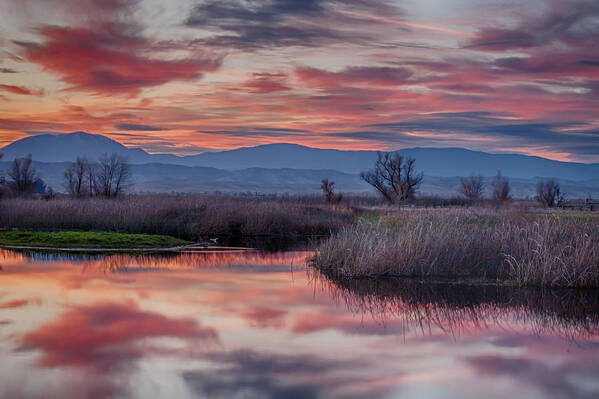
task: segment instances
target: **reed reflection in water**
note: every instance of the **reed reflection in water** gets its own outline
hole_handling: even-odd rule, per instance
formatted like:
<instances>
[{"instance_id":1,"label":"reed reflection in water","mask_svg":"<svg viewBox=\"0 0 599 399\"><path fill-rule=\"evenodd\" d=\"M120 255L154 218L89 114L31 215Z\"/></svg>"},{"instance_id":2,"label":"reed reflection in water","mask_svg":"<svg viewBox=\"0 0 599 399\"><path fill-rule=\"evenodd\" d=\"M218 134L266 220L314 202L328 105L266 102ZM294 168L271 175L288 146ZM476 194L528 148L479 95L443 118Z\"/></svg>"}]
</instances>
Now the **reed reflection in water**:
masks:
<instances>
[{"instance_id":1,"label":"reed reflection in water","mask_svg":"<svg viewBox=\"0 0 599 399\"><path fill-rule=\"evenodd\" d=\"M351 313L369 316L384 324L398 318L408 325L415 326L424 334L437 327L454 336L463 331L474 328L484 329L490 326L509 328L514 324L525 326L529 331L540 335L546 333L558 334L573 341L585 342L589 340L598 339L592 343L599 344L599 289L555 289L498 285L475 285L440 282L433 283L414 279L350 279L340 280L328 277L317 271L311 270L310 274L315 285L336 299L337 303L343 303Z\"/></svg>"}]
</instances>

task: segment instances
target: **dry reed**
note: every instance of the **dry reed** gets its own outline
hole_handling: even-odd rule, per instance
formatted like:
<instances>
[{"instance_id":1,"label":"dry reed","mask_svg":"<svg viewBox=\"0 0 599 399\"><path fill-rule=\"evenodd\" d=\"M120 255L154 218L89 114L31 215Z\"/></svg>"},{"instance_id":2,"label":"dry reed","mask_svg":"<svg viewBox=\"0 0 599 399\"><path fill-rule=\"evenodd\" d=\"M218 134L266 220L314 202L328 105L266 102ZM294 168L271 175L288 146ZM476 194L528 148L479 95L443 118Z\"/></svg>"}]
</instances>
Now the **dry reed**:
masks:
<instances>
[{"instance_id":1,"label":"dry reed","mask_svg":"<svg viewBox=\"0 0 599 399\"><path fill-rule=\"evenodd\" d=\"M511 282L521 285L533 285L579 287L599 287L599 218L586 216L515 214L508 211L497 211L486 209L440 209L410 211L384 217L376 221L363 221L343 229L329 240L321 244L313 261L317 267L340 278L355 277L394 276Z\"/></svg>"},{"instance_id":2,"label":"dry reed","mask_svg":"<svg viewBox=\"0 0 599 399\"><path fill-rule=\"evenodd\" d=\"M69 229L79 230L114 231L132 233L165 234L192 241L205 236L264 236L293 237L328 234L353 221L353 211L346 207L334 207L314 202L290 199L192 195L179 196L157 195L137 195L118 199L76 199L62 198L49 201L26 199L14 199L2 201L0 205L0 227L54 231Z\"/></svg>"}]
</instances>

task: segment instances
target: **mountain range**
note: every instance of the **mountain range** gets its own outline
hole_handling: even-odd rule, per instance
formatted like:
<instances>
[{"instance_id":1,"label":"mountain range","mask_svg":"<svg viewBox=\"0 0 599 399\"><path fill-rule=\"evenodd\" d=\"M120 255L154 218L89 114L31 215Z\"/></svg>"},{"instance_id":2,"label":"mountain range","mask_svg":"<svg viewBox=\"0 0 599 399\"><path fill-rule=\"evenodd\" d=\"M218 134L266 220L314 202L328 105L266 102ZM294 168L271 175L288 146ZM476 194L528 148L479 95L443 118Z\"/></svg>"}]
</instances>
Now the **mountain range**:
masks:
<instances>
[{"instance_id":1,"label":"mountain range","mask_svg":"<svg viewBox=\"0 0 599 399\"><path fill-rule=\"evenodd\" d=\"M350 151L314 148L293 144L272 144L185 156L170 154L151 154L139 148L127 147L105 136L80 132L66 134L45 134L32 136L13 142L0 150L5 155L0 164L0 170L5 170L12 159L32 155L37 169L40 173L55 190L60 191L62 187L62 175L68 164L79 155L95 161L103 153L116 153L127 157L132 166L134 187L136 191L210 192L214 191L299 192L318 192L320 179L327 178L337 182L338 188L354 192L368 192L370 187L359 179L359 172L370 169L376 159L376 151ZM425 174L425 182L421 191L428 194L448 195L455 192L460 177L476 173L491 177L500 169L504 175L511 178L516 194L522 197L532 195L537 179L553 177L563 181L576 196L599 195L599 164L564 162L517 154L494 154L458 148L411 148L399 150L402 155L416 159L417 168Z\"/></svg>"}]
</instances>

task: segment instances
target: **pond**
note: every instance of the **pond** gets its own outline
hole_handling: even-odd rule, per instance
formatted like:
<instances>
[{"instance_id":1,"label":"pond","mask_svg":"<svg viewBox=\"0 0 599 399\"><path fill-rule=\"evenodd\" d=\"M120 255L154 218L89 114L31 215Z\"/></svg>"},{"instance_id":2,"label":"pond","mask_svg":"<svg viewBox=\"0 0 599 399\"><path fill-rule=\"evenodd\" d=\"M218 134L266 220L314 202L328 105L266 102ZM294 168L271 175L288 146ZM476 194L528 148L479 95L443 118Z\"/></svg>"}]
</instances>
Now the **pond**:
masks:
<instances>
[{"instance_id":1,"label":"pond","mask_svg":"<svg viewBox=\"0 0 599 399\"><path fill-rule=\"evenodd\" d=\"M596 291L550 291L488 286L425 285L419 282L377 281L333 282L306 267L309 251L197 253L166 256L74 256L43 254L25 254L0 250L0 398L417 398L599 398L599 296Z\"/></svg>"}]
</instances>

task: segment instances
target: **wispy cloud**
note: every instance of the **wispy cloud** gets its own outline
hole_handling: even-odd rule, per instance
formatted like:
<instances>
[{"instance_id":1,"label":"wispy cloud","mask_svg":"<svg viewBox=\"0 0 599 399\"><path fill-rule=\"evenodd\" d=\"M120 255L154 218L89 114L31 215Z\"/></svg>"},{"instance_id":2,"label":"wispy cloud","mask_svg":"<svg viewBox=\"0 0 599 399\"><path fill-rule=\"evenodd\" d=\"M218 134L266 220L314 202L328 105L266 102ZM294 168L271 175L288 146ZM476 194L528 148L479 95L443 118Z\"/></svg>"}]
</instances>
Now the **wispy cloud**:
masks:
<instances>
[{"instance_id":1,"label":"wispy cloud","mask_svg":"<svg viewBox=\"0 0 599 399\"><path fill-rule=\"evenodd\" d=\"M466 36L472 36L475 34L471 32L459 30L438 26L416 23L408 21L393 19L391 18L357 12L344 10L336 10L338 13L355 17L361 18L392 24L405 26L413 28L436 31L440 32Z\"/></svg>"}]
</instances>

